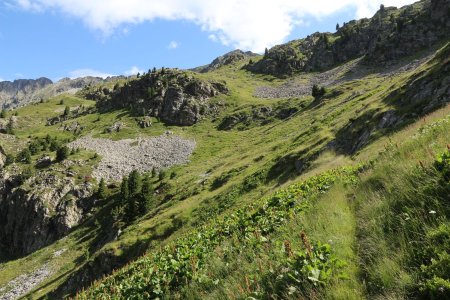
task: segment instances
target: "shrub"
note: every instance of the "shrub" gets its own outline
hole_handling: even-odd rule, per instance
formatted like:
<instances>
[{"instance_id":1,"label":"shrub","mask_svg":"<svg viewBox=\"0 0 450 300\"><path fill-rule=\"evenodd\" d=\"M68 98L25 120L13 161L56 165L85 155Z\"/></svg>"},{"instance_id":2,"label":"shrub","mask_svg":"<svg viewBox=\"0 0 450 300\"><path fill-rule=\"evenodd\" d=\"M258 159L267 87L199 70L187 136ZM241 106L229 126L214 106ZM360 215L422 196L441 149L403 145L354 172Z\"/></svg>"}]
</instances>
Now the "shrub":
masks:
<instances>
[{"instance_id":1,"label":"shrub","mask_svg":"<svg viewBox=\"0 0 450 300\"><path fill-rule=\"evenodd\" d=\"M7 154L6 156L4 165L7 166L13 163L14 163L14 156L11 154Z\"/></svg>"},{"instance_id":2,"label":"shrub","mask_svg":"<svg viewBox=\"0 0 450 300\"><path fill-rule=\"evenodd\" d=\"M435 167L444 177L447 181L450 181L450 149L448 149L440 155L437 158L435 162Z\"/></svg>"},{"instance_id":3,"label":"shrub","mask_svg":"<svg viewBox=\"0 0 450 300\"><path fill-rule=\"evenodd\" d=\"M58 161L62 161L68 158L70 151L68 147L66 146L61 146L63 147L59 147L56 152L56 160Z\"/></svg>"},{"instance_id":4,"label":"shrub","mask_svg":"<svg viewBox=\"0 0 450 300\"><path fill-rule=\"evenodd\" d=\"M26 148L23 150L17 155L16 160L18 162L27 163L25 164L30 164L32 159L31 158L31 153L29 149L27 148Z\"/></svg>"},{"instance_id":5,"label":"shrub","mask_svg":"<svg viewBox=\"0 0 450 300\"><path fill-rule=\"evenodd\" d=\"M324 96L326 92L326 89L323 87L319 87L318 85L314 84L312 88L312 96L316 99L320 98Z\"/></svg>"}]
</instances>

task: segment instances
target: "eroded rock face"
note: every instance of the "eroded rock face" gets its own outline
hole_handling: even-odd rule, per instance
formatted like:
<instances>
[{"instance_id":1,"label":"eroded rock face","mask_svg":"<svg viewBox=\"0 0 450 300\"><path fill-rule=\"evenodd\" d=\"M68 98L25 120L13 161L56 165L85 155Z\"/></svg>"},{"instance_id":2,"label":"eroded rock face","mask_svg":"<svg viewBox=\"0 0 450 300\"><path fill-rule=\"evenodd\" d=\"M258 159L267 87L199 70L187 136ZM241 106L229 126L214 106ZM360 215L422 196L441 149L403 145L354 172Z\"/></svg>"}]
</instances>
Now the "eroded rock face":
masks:
<instances>
[{"instance_id":1,"label":"eroded rock face","mask_svg":"<svg viewBox=\"0 0 450 300\"><path fill-rule=\"evenodd\" d=\"M64 236L75 226L80 223L88 210L92 207L93 201L91 197L93 193L93 186L88 183L76 186L71 178L62 178L50 173L44 173L27 180L24 184L20 185L20 179L3 172L0 181L0 244L13 255L25 255L43 247Z\"/></svg>"},{"instance_id":2,"label":"eroded rock face","mask_svg":"<svg viewBox=\"0 0 450 300\"><path fill-rule=\"evenodd\" d=\"M79 95L89 99L97 101L97 107L102 111L107 111L113 109L128 109L136 116L149 116L156 117L168 124L182 126L189 126L198 122L202 116L209 114L216 111L216 106L209 101L212 97L228 92L226 85L222 82L211 82L199 79L191 74L181 71L173 69L168 69L149 73L128 82L122 86L115 86L112 90L99 86L84 89Z\"/></svg>"}]
</instances>

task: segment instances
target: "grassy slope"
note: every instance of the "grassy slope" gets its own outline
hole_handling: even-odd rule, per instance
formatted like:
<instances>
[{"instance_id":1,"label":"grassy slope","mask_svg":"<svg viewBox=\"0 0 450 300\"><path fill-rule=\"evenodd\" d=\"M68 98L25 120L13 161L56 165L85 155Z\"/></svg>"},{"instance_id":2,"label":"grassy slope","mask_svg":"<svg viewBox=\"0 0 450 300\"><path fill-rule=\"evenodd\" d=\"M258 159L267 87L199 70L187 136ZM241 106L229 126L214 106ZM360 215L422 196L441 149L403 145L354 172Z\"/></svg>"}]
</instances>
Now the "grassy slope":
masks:
<instances>
[{"instance_id":1,"label":"grassy slope","mask_svg":"<svg viewBox=\"0 0 450 300\"><path fill-rule=\"evenodd\" d=\"M51 259L51 266L56 270L55 274L32 293L37 298L58 286L72 273L86 262L91 261L100 253L109 253L114 256L124 255L124 259L135 254L133 246L138 241L144 242L150 250L168 242L186 231L202 217L201 210L207 207L217 207L234 186L240 186L244 179L261 170L269 170L280 158L299 153L306 157L322 147L333 138L336 131L357 115L374 108L389 109L388 105L382 100L389 94L389 90L404 83L411 74L405 74L399 77L381 78L375 75L360 80L349 82L335 88L341 90L342 94L319 107L303 109L294 117L286 121L274 121L274 123L244 131L219 132L215 128L217 121L205 120L190 128L167 127L157 123L150 129L140 130L125 112L116 112L100 115L100 122L92 122L98 119L98 115L89 115L77 119L83 125L88 126L83 134L92 133L99 136L114 138L121 138L125 136L157 135L168 129L179 135L195 139L198 145L190 164L173 168L177 175L172 181L172 192L175 196L159 208L126 229L117 241L110 242L95 251L89 251L100 229L93 218L64 239L25 258L0 265L0 286L22 273L34 269L52 257L52 253L62 248L68 249L60 257ZM230 96L223 96L216 101L226 101L225 115L239 109L248 109L255 105L270 105L287 100L274 99L268 100L253 98L252 93L255 86L262 85L279 85L281 80L249 74L239 70L239 66L230 66L203 76L226 80L232 92ZM57 115L54 110L58 108L59 99L54 99L47 103L23 108L18 111L21 126L17 131L17 136L24 142L29 135L44 135L49 133L70 138L72 134L60 132L56 126L44 127L46 116ZM255 188L238 195L233 199L224 199L231 202L228 206L240 206L253 201L299 178L296 174L288 173L275 176L272 180L259 182ZM351 163L350 158L328 151L320 155L309 171L300 176L304 178L329 168ZM241 167L243 168L223 186L214 190L210 190L210 184L213 179L230 170ZM101 132L117 120L125 122L130 127L114 137ZM384 146L385 140L370 146L359 155L363 161L371 157ZM92 102L66 96L67 105L92 105ZM170 235L174 217L182 221L184 226ZM313 101L309 97L302 99L290 99L293 105ZM344 249L343 257L348 257L350 262L355 259L354 253ZM348 224L348 230L352 233L354 221L343 217ZM360 92L363 96L351 99L352 92ZM203 174L208 174L208 181L202 185ZM361 287L356 284L353 289L361 291ZM344 201L336 207L344 205Z\"/></svg>"}]
</instances>

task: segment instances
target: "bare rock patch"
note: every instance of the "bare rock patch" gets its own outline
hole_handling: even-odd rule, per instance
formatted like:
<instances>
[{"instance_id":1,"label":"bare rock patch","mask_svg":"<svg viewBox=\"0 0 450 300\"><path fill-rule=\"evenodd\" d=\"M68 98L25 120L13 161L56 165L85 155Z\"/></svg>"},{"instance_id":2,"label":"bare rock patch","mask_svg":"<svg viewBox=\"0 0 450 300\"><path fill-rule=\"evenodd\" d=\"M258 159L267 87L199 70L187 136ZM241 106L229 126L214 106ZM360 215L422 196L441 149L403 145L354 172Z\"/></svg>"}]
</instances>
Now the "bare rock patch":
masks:
<instances>
[{"instance_id":1,"label":"bare rock patch","mask_svg":"<svg viewBox=\"0 0 450 300\"><path fill-rule=\"evenodd\" d=\"M98 179L103 178L108 181L119 180L124 176L128 175L132 170L137 170L141 172L149 172L154 168L158 170L164 169L174 165L187 163L189 157L194 150L196 145L195 141L187 140L177 136L166 134L158 137L146 138L127 139L116 141L105 139L89 137L84 137L69 144L69 147L86 149L97 153L103 158L93 173L93 177Z\"/></svg>"}]
</instances>

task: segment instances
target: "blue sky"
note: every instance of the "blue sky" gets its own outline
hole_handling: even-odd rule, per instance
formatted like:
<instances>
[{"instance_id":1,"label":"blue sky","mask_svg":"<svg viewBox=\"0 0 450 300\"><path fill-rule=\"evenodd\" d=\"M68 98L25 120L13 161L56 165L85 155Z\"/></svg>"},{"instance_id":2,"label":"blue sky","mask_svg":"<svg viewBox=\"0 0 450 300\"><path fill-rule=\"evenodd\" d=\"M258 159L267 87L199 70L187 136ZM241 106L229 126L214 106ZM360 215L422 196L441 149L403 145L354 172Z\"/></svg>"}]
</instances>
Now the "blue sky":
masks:
<instances>
[{"instance_id":1,"label":"blue sky","mask_svg":"<svg viewBox=\"0 0 450 300\"><path fill-rule=\"evenodd\" d=\"M334 31L336 24L359 17L370 16L375 12L381 2L372 1L344 0L337 4L330 0L257 0L163 0L73 0L8 0L0 2L0 80L12 80L20 78L35 78L43 76L56 80L65 77L76 77L88 75L128 75L157 66L188 68L206 64L216 57L237 48L261 52L267 47L296 38L300 38L316 31ZM383 3L399 6L413 2L408 0L390 0Z\"/></svg>"}]
</instances>

